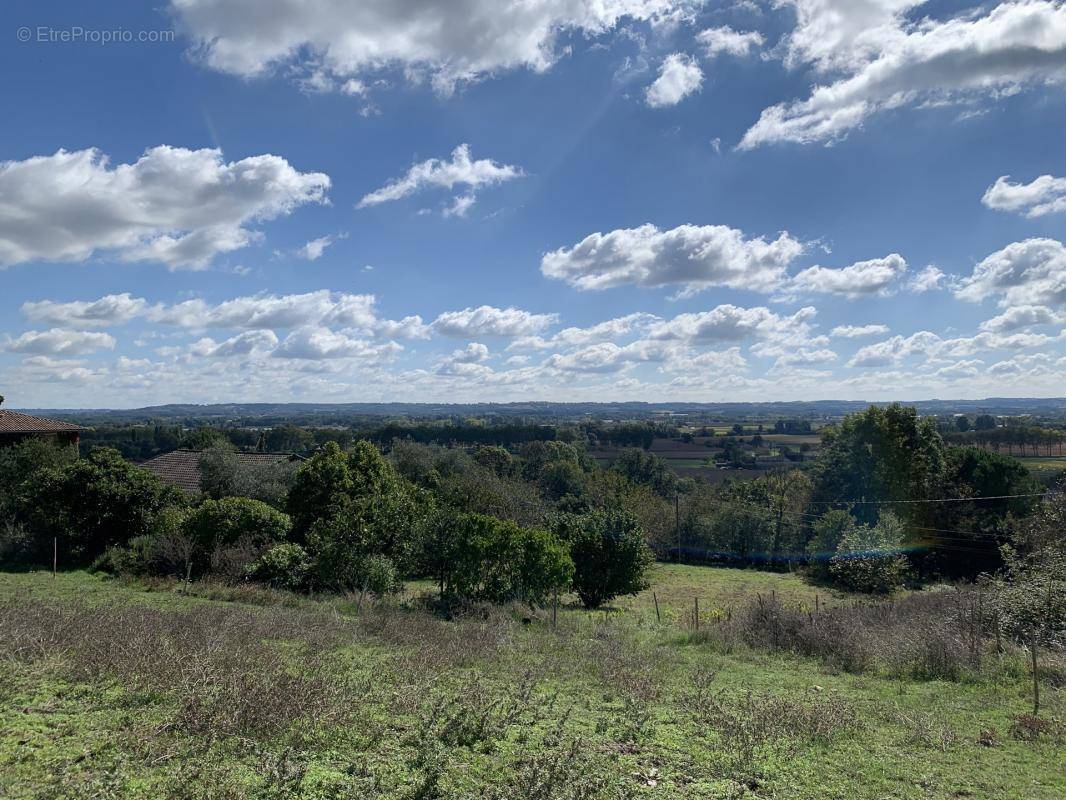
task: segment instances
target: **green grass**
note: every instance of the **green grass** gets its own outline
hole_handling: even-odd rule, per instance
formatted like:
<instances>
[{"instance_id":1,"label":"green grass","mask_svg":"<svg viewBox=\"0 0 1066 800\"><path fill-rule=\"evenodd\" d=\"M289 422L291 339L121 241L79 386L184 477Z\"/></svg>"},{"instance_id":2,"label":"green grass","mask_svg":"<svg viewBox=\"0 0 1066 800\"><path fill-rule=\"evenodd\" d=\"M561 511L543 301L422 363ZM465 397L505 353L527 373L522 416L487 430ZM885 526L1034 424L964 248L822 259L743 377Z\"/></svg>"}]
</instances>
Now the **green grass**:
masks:
<instances>
[{"instance_id":1,"label":"green grass","mask_svg":"<svg viewBox=\"0 0 1066 800\"><path fill-rule=\"evenodd\" d=\"M1008 798L1048 800L1066 797L1065 749L1060 735L1022 742L1009 734L1012 719L1028 710L1028 677L1012 662L982 678L960 682L902 681L881 673L843 674L813 659L730 646L691 631L680 618L696 596L707 610L734 608L755 592L801 606L852 601L808 586L796 575L658 564L650 591L618 602L610 616L566 606L554 630L544 614L524 625L519 608L449 622L404 608L362 609L343 599L301 600L282 595L195 585L185 594L172 585L146 587L79 574L0 574L0 635L8 658L0 660L0 794L4 798L527 798L870 798ZM1046 718L1063 719L1063 689L1044 687ZM653 591L667 620L655 623ZM277 708L276 715L254 716L264 703Z\"/></svg>"},{"instance_id":2,"label":"green grass","mask_svg":"<svg viewBox=\"0 0 1066 800\"><path fill-rule=\"evenodd\" d=\"M1062 472L1066 471L1066 457L1053 457L1049 458L1043 457L1027 457L1018 459L1032 473L1037 477L1052 476Z\"/></svg>"}]
</instances>

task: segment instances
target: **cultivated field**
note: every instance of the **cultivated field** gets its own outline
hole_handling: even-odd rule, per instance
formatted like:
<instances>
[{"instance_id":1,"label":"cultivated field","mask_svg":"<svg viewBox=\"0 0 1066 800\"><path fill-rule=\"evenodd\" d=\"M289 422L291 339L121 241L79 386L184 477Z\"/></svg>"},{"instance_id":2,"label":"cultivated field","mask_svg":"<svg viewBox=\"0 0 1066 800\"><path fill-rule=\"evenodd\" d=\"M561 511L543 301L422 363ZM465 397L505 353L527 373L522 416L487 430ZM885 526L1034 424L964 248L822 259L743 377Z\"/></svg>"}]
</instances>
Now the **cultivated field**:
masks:
<instances>
[{"instance_id":1,"label":"cultivated field","mask_svg":"<svg viewBox=\"0 0 1066 800\"><path fill-rule=\"evenodd\" d=\"M964 608L965 595L948 590L894 598L892 606L853 607L854 598L828 595L791 576L739 570L659 565L650 591L618 603L609 614L564 607L554 628L549 613L484 608L449 622L397 601L377 608L337 599L319 601L255 589L196 585L183 594L174 583L128 584L81 574L0 574L0 693L0 796L7 798L706 798L1010 798L1044 800L1066 796L1062 672L1049 671L1043 690L1043 727L1028 723L1030 677L1018 655L960 649L964 631L943 613ZM697 632L689 610L698 596L704 616Z\"/></svg>"}]
</instances>

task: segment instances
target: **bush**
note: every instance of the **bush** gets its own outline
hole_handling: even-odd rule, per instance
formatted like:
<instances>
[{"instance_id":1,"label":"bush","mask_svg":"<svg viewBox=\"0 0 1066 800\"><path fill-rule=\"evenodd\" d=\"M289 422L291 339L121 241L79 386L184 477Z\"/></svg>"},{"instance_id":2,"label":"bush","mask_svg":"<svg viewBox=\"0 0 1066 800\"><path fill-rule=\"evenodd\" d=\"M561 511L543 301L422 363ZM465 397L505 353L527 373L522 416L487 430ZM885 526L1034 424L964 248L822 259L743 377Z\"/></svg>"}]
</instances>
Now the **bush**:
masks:
<instances>
[{"instance_id":1,"label":"bush","mask_svg":"<svg viewBox=\"0 0 1066 800\"><path fill-rule=\"evenodd\" d=\"M217 500L208 500L190 513L181 530L188 539L191 547L190 568L194 562L196 571L212 570L236 579L242 578L250 564L271 544L282 541L288 536L291 526L290 517L264 503L247 498L228 497Z\"/></svg>"},{"instance_id":2,"label":"bush","mask_svg":"<svg viewBox=\"0 0 1066 800\"><path fill-rule=\"evenodd\" d=\"M885 513L875 526L856 525L846 531L838 546L836 555L830 560L829 573L834 582L852 591L871 593L888 593L902 585L907 571L907 560L901 553L904 532L901 522L892 513Z\"/></svg>"},{"instance_id":3,"label":"bush","mask_svg":"<svg viewBox=\"0 0 1066 800\"><path fill-rule=\"evenodd\" d=\"M166 485L156 476L125 461L116 450L98 449L78 461L41 471L28 491L28 506L33 509L32 523L40 551L50 550L52 536L58 537L61 563L87 564L110 547L125 544L132 539L149 533L156 518L164 508L184 505L185 499L179 490Z\"/></svg>"},{"instance_id":4,"label":"bush","mask_svg":"<svg viewBox=\"0 0 1066 800\"><path fill-rule=\"evenodd\" d=\"M574 565L573 588L587 608L597 608L618 596L635 594L648 587L646 572L652 561L652 554L645 541L642 529L634 516L626 511L614 509L564 517L556 521L556 531L568 542L570 555Z\"/></svg>"},{"instance_id":5,"label":"bush","mask_svg":"<svg viewBox=\"0 0 1066 800\"><path fill-rule=\"evenodd\" d=\"M836 554L842 540L851 533L856 523L848 512L840 510L831 510L822 515L812 526L813 534L807 546L807 553L810 560L808 570L812 578L819 580L826 580L830 578L830 559Z\"/></svg>"},{"instance_id":6,"label":"bush","mask_svg":"<svg viewBox=\"0 0 1066 800\"><path fill-rule=\"evenodd\" d=\"M574 568L564 544L548 532L522 528L514 523L482 515L455 513L438 517L434 522L433 535L428 541L427 562L435 565L442 596L499 603L520 600L533 604L542 604L551 596L567 587Z\"/></svg>"},{"instance_id":7,"label":"bush","mask_svg":"<svg viewBox=\"0 0 1066 800\"><path fill-rule=\"evenodd\" d=\"M312 566L311 558L301 546L293 543L281 543L271 547L249 568L248 577L252 580L264 583L274 588L297 592L307 588Z\"/></svg>"}]
</instances>

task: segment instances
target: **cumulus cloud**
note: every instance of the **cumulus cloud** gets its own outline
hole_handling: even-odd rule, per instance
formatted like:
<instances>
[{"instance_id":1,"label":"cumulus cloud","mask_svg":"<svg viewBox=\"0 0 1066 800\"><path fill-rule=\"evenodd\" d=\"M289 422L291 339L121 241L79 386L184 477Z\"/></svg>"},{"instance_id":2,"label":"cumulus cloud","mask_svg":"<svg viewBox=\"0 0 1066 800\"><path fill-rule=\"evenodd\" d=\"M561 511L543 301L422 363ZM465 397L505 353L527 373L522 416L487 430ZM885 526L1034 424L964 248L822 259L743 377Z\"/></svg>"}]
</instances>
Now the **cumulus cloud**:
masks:
<instances>
[{"instance_id":1,"label":"cumulus cloud","mask_svg":"<svg viewBox=\"0 0 1066 800\"><path fill-rule=\"evenodd\" d=\"M145 299L132 297L129 293L104 296L94 301L77 301L62 303L49 300L24 302L21 307L22 314L28 319L62 327L103 327L125 323L138 316L143 315L149 306Z\"/></svg>"},{"instance_id":2,"label":"cumulus cloud","mask_svg":"<svg viewBox=\"0 0 1066 800\"><path fill-rule=\"evenodd\" d=\"M322 326L306 326L291 332L273 352L273 357L282 358L314 360L325 359L359 359L364 361L378 363L390 361L403 350L402 346L394 342L376 345L364 340L353 337L342 331L334 331Z\"/></svg>"},{"instance_id":3,"label":"cumulus cloud","mask_svg":"<svg viewBox=\"0 0 1066 800\"><path fill-rule=\"evenodd\" d=\"M833 328L830 335L835 338L858 338L871 335L876 335L886 333L890 330L888 326L881 324L869 324L861 326L844 325Z\"/></svg>"},{"instance_id":4,"label":"cumulus cloud","mask_svg":"<svg viewBox=\"0 0 1066 800\"><path fill-rule=\"evenodd\" d=\"M490 159L472 160L468 144L461 144L453 150L451 160L432 158L412 166L405 175L364 196L357 204L357 208L363 208L401 199L426 189L434 188L451 190L458 186L466 187L466 193L455 197L451 206L445 210L445 216L464 216L475 201L477 191L484 187L515 179L524 175L520 167L498 163Z\"/></svg>"},{"instance_id":5,"label":"cumulus cloud","mask_svg":"<svg viewBox=\"0 0 1066 800\"><path fill-rule=\"evenodd\" d=\"M520 337L509 345L507 350L526 349L544 349L577 347L601 341L614 341L627 336L638 330L643 330L660 319L656 315L643 312L637 312L625 316L606 320L586 328L568 327L549 337L533 336Z\"/></svg>"},{"instance_id":6,"label":"cumulus cloud","mask_svg":"<svg viewBox=\"0 0 1066 800\"><path fill-rule=\"evenodd\" d=\"M761 33L756 31L746 32L739 32L728 26L722 26L703 30L696 36L696 40L703 46L705 55L710 59L720 54L725 54L737 57L743 57L764 44L764 39Z\"/></svg>"},{"instance_id":7,"label":"cumulus cloud","mask_svg":"<svg viewBox=\"0 0 1066 800\"><path fill-rule=\"evenodd\" d=\"M924 356L928 358L965 358L979 352L993 350L1019 350L1046 346L1062 337L1043 334L1022 333L1004 334L985 331L974 336L945 339L929 331L920 331L909 336L898 336L861 348L846 365L853 367L879 367L899 364L905 359L912 356Z\"/></svg>"},{"instance_id":8,"label":"cumulus cloud","mask_svg":"<svg viewBox=\"0 0 1066 800\"><path fill-rule=\"evenodd\" d=\"M557 314L537 314L512 307L503 309L487 305L483 305L475 308L469 307L460 311L447 312L440 314L432 324L432 329L441 335L459 338L468 338L481 336L512 337L528 336L539 333L558 321Z\"/></svg>"},{"instance_id":9,"label":"cumulus cloud","mask_svg":"<svg viewBox=\"0 0 1066 800\"><path fill-rule=\"evenodd\" d=\"M220 343L210 338L203 338L193 344L190 348L190 352L194 355L211 358L217 358L248 355L257 352L272 351L278 343L278 338L272 331L266 330L245 331Z\"/></svg>"},{"instance_id":10,"label":"cumulus cloud","mask_svg":"<svg viewBox=\"0 0 1066 800\"><path fill-rule=\"evenodd\" d=\"M116 344L115 338L108 333L82 331L55 328L45 331L28 331L7 343L5 349L11 352L53 356L72 356L81 355L104 349L113 349Z\"/></svg>"},{"instance_id":11,"label":"cumulus cloud","mask_svg":"<svg viewBox=\"0 0 1066 800\"><path fill-rule=\"evenodd\" d=\"M667 340L677 340L692 344L704 344L759 339L798 344L807 343L822 344L825 340L811 337L812 328L810 321L816 314L814 307L807 307L789 316L780 315L764 307L743 308L730 304L723 304L709 311L679 314L670 320L662 321L651 326L648 334L650 339Z\"/></svg>"},{"instance_id":12,"label":"cumulus cloud","mask_svg":"<svg viewBox=\"0 0 1066 800\"><path fill-rule=\"evenodd\" d=\"M934 265L927 265L906 282L905 287L906 291L917 294L927 293L942 288L944 282L947 277L946 274Z\"/></svg>"},{"instance_id":13,"label":"cumulus cloud","mask_svg":"<svg viewBox=\"0 0 1066 800\"><path fill-rule=\"evenodd\" d=\"M204 269L217 255L244 248L262 235L248 227L252 223L276 218L303 204L325 202L331 179L323 173L301 173L278 155L261 155L227 163L218 149L191 150L164 146L149 149L134 163L114 166L95 148L0 163L0 267L36 260L81 262L95 254L113 256L126 261L158 261L172 268Z\"/></svg>"},{"instance_id":14,"label":"cumulus cloud","mask_svg":"<svg viewBox=\"0 0 1066 800\"><path fill-rule=\"evenodd\" d=\"M703 81L703 73L695 59L682 53L675 53L667 56L661 64L658 77L646 90L645 97L648 106L654 108L673 106L689 95L699 91Z\"/></svg>"},{"instance_id":15,"label":"cumulus cloud","mask_svg":"<svg viewBox=\"0 0 1066 800\"><path fill-rule=\"evenodd\" d=\"M962 280L955 291L956 297L975 302L997 296L1001 307L1028 305L1059 307L1066 302L1066 246L1056 240L1045 238L1034 238L1011 244L985 258L975 267L971 276Z\"/></svg>"},{"instance_id":16,"label":"cumulus cloud","mask_svg":"<svg viewBox=\"0 0 1066 800\"><path fill-rule=\"evenodd\" d=\"M793 62L810 61L826 69L847 71L846 76L814 88L807 100L783 103L765 109L756 123L745 133L739 148L748 149L776 142L812 143L837 140L880 111L908 106L931 99L938 102L995 97L1034 84L1066 80L1066 6L1052 0L1024 0L1002 3L982 15L968 14L941 22L929 21L906 27L901 14L916 3L905 0L862 0L856 4L857 12L846 10L844 1L796 0L798 11L811 10L810 20L802 21L790 40L789 59Z\"/></svg>"},{"instance_id":17,"label":"cumulus cloud","mask_svg":"<svg viewBox=\"0 0 1066 800\"><path fill-rule=\"evenodd\" d=\"M1003 313L981 323L980 327L981 331L999 332L999 333L1012 331L1038 325L1055 324L1066 322L1066 315L1060 314L1045 306L1022 305L1009 308Z\"/></svg>"},{"instance_id":18,"label":"cumulus cloud","mask_svg":"<svg viewBox=\"0 0 1066 800\"><path fill-rule=\"evenodd\" d=\"M880 367L899 364L903 359L913 355L928 354L941 344L941 337L929 331L921 331L906 337L898 335L881 342L863 347L846 363L850 367Z\"/></svg>"},{"instance_id":19,"label":"cumulus cloud","mask_svg":"<svg viewBox=\"0 0 1066 800\"><path fill-rule=\"evenodd\" d=\"M800 292L832 294L852 299L865 296L876 295L884 296L890 293L896 282L907 270L907 263L899 254L892 254L883 258L857 262L850 266L838 269L815 266L803 270L794 277L789 289Z\"/></svg>"},{"instance_id":20,"label":"cumulus cloud","mask_svg":"<svg viewBox=\"0 0 1066 800\"><path fill-rule=\"evenodd\" d=\"M676 351L676 347L667 342L647 340L641 340L622 346L610 342L602 342L578 349L569 353L552 355L545 363L546 368L567 372L606 373L616 372L634 364L646 362L661 362L666 360Z\"/></svg>"},{"instance_id":21,"label":"cumulus cloud","mask_svg":"<svg viewBox=\"0 0 1066 800\"><path fill-rule=\"evenodd\" d=\"M1059 178L1046 173L1028 184L1011 183L1008 176L1002 176L986 191L982 199L984 205L992 209L1023 214L1031 219L1054 213L1066 213L1066 178Z\"/></svg>"},{"instance_id":22,"label":"cumulus cloud","mask_svg":"<svg viewBox=\"0 0 1066 800\"><path fill-rule=\"evenodd\" d=\"M705 226L685 225L663 231L650 223L636 228L615 230L608 233L593 233L572 247L549 252L542 258L541 271L546 276L562 280L581 290L594 290L626 285L649 287L680 285L687 295L712 286L768 292L778 289L786 279L786 269L804 250L804 245L784 232L771 242L762 237L746 239L742 231L724 226Z\"/></svg>"},{"instance_id":23,"label":"cumulus cloud","mask_svg":"<svg viewBox=\"0 0 1066 800\"><path fill-rule=\"evenodd\" d=\"M558 56L557 37L573 32L592 38L608 33L625 19L656 22L674 20L680 10L700 5L696 0L538 0L534 2L500 2L496 0L457 0L448 3L426 0L398 3L393 0L320 0L312 5L300 0L275 0L268 15L256 0L170 0L179 27L195 41L194 53L212 69L246 77L257 76L273 71L314 78L319 89L355 87L364 88L366 79L385 68L398 67L414 82L428 77L437 92L448 95L459 85L519 67L541 72L550 68Z\"/></svg>"}]
</instances>

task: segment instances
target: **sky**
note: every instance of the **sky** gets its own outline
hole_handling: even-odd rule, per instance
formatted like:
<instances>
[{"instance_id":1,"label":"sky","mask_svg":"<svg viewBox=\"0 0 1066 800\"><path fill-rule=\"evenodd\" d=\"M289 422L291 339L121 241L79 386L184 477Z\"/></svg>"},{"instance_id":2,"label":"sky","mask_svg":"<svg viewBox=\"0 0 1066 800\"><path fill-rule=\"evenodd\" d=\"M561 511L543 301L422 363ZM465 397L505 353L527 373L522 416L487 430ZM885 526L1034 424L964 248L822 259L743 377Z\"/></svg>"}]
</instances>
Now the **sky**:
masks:
<instances>
[{"instance_id":1,"label":"sky","mask_svg":"<svg viewBox=\"0 0 1066 800\"><path fill-rule=\"evenodd\" d=\"M839 0L176 0L96 3L13 0L0 6L0 103L0 392L12 408L121 408L173 402L369 402L870 400L1064 395L1066 368L1066 3L1057 1Z\"/></svg>"}]
</instances>

